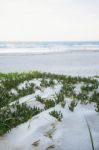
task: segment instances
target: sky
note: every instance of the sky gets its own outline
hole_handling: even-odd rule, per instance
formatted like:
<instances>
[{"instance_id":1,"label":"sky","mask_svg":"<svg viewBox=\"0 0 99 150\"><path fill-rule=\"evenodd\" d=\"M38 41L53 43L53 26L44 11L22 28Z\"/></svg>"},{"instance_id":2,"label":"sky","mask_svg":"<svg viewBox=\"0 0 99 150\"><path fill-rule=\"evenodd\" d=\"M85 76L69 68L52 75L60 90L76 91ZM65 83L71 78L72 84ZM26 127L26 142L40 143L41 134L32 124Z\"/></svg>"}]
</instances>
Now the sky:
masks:
<instances>
[{"instance_id":1,"label":"sky","mask_svg":"<svg viewBox=\"0 0 99 150\"><path fill-rule=\"evenodd\" d=\"M99 0L0 0L0 41L75 41L82 40L86 41L95 40L99 40Z\"/></svg>"}]
</instances>

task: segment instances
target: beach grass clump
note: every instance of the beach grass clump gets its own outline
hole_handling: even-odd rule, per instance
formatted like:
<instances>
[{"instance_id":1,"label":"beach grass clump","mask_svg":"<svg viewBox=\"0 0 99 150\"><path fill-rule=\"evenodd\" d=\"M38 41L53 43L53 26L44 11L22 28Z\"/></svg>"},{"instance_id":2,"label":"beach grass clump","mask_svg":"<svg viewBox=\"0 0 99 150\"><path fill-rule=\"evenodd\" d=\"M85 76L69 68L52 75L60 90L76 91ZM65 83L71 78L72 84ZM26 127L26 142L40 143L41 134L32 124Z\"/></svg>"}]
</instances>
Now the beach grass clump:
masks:
<instances>
[{"instance_id":1,"label":"beach grass clump","mask_svg":"<svg viewBox=\"0 0 99 150\"><path fill-rule=\"evenodd\" d=\"M0 108L1 108L7 105L11 102L17 99L17 95L11 92L10 92L3 87L0 87Z\"/></svg>"},{"instance_id":2,"label":"beach grass clump","mask_svg":"<svg viewBox=\"0 0 99 150\"><path fill-rule=\"evenodd\" d=\"M35 97L37 99L35 100L41 103L44 104L45 99L40 97L39 95Z\"/></svg>"},{"instance_id":3,"label":"beach grass clump","mask_svg":"<svg viewBox=\"0 0 99 150\"><path fill-rule=\"evenodd\" d=\"M92 96L92 97L91 101L92 99L96 104L96 106L95 111L98 112L99 112L99 93L95 92Z\"/></svg>"},{"instance_id":4,"label":"beach grass clump","mask_svg":"<svg viewBox=\"0 0 99 150\"><path fill-rule=\"evenodd\" d=\"M97 84L99 83L94 83L96 84L90 84L92 85L88 84L84 85L81 87L82 92L84 92L88 93L97 89L99 85Z\"/></svg>"},{"instance_id":5,"label":"beach grass clump","mask_svg":"<svg viewBox=\"0 0 99 150\"><path fill-rule=\"evenodd\" d=\"M53 110L54 111L49 112L50 115L54 117L59 121L61 121L63 117L63 113L62 115L61 111L57 111Z\"/></svg>"},{"instance_id":6,"label":"beach grass clump","mask_svg":"<svg viewBox=\"0 0 99 150\"><path fill-rule=\"evenodd\" d=\"M35 107L32 108L26 105L25 103L21 104L18 103L18 102L12 105L13 106L7 107L5 108L0 110L0 135L2 135L18 125L23 123L27 121L32 117L40 113L41 112L43 111L39 108Z\"/></svg>"},{"instance_id":7,"label":"beach grass clump","mask_svg":"<svg viewBox=\"0 0 99 150\"><path fill-rule=\"evenodd\" d=\"M49 87L53 87L55 84L54 79L50 78L42 78L40 85L41 87L45 87L45 88Z\"/></svg>"},{"instance_id":8,"label":"beach grass clump","mask_svg":"<svg viewBox=\"0 0 99 150\"><path fill-rule=\"evenodd\" d=\"M59 93L55 95L55 103L58 104L64 102L65 97L63 92L61 90Z\"/></svg>"},{"instance_id":9,"label":"beach grass clump","mask_svg":"<svg viewBox=\"0 0 99 150\"><path fill-rule=\"evenodd\" d=\"M55 101L51 99L48 99L44 101L44 106L45 104L44 109L46 110L55 106Z\"/></svg>"},{"instance_id":10,"label":"beach grass clump","mask_svg":"<svg viewBox=\"0 0 99 150\"><path fill-rule=\"evenodd\" d=\"M98 112L99 112L99 99L96 103L96 107L95 111Z\"/></svg>"},{"instance_id":11,"label":"beach grass clump","mask_svg":"<svg viewBox=\"0 0 99 150\"><path fill-rule=\"evenodd\" d=\"M5 106L10 103L18 99L27 95L32 94L35 92L35 87L33 83L30 84L25 86L24 88L20 89L16 88L17 94L10 92L12 91L5 89L7 88L1 87L0 90L0 108Z\"/></svg>"},{"instance_id":12,"label":"beach grass clump","mask_svg":"<svg viewBox=\"0 0 99 150\"><path fill-rule=\"evenodd\" d=\"M55 100L55 104L62 104L60 105L64 108L66 104L65 97L65 96L62 90L57 94L56 94L54 98Z\"/></svg>"},{"instance_id":13,"label":"beach grass clump","mask_svg":"<svg viewBox=\"0 0 99 150\"><path fill-rule=\"evenodd\" d=\"M76 95L76 99L82 103L80 104L87 104L88 100L90 103L88 94L84 92L80 92L80 93Z\"/></svg>"},{"instance_id":14,"label":"beach grass clump","mask_svg":"<svg viewBox=\"0 0 99 150\"><path fill-rule=\"evenodd\" d=\"M99 92L95 91L94 92L90 98L90 101L93 102L97 102L99 99Z\"/></svg>"},{"instance_id":15,"label":"beach grass clump","mask_svg":"<svg viewBox=\"0 0 99 150\"><path fill-rule=\"evenodd\" d=\"M26 83L25 87L21 88L23 89L19 89L17 88L18 95L18 99L20 97L23 97L27 95L32 94L35 92L35 85L32 83L31 82L28 86Z\"/></svg>"},{"instance_id":16,"label":"beach grass clump","mask_svg":"<svg viewBox=\"0 0 99 150\"><path fill-rule=\"evenodd\" d=\"M12 88L16 89L19 84L25 82L23 81L28 81L35 78L39 79L37 78L42 78L43 74L43 73L36 71L32 71L34 72L22 73L10 73L6 74L0 73L0 81L4 87L5 88L8 90L12 89Z\"/></svg>"},{"instance_id":17,"label":"beach grass clump","mask_svg":"<svg viewBox=\"0 0 99 150\"><path fill-rule=\"evenodd\" d=\"M32 146L36 147L39 146L40 140L38 140L34 142L33 141Z\"/></svg>"},{"instance_id":18,"label":"beach grass clump","mask_svg":"<svg viewBox=\"0 0 99 150\"><path fill-rule=\"evenodd\" d=\"M63 109L66 105L66 101L62 101L64 102L61 102L61 106Z\"/></svg>"},{"instance_id":19,"label":"beach grass clump","mask_svg":"<svg viewBox=\"0 0 99 150\"><path fill-rule=\"evenodd\" d=\"M55 149L55 145L51 145L47 147L46 150L48 150Z\"/></svg>"},{"instance_id":20,"label":"beach grass clump","mask_svg":"<svg viewBox=\"0 0 99 150\"><path fill-rule=\"evenodd\" d=\"M77 106L77 102L75 101L71 101L69 108L69 110L73 112L76 106Z\"/></svg>"},{"instance_id":21,"label":"beach grass clump","mask_svg":"<svg viewBox=\"0 0 99 150\"><path fill-rule=\"evenodd\" d=\"M75 92L74 91L75 86L73 84L69 84L63 83L62 90L65 96L68 97L72 97L73 96Z\"/></svg>"}]
</instances>

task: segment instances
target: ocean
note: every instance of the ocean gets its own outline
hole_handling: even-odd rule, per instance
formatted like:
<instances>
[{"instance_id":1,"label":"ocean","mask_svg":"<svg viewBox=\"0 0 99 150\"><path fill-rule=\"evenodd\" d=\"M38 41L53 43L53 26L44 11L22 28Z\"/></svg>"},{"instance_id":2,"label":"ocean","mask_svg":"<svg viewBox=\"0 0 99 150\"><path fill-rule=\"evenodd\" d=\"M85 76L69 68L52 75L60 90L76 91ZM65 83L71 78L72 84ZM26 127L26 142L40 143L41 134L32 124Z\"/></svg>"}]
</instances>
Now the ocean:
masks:
<instances>
[{"instance_id":1,"label":"ocean","mask_svg":"<svg viewBox=\"0 0 99 150\"><path fill-rule=\"evenodd\" d=\"M86 50L91 51L89 50L94 51L95 51L99 50L99 41L88 41L90 42L84 41L86 42L79 41L63 42L65 41L59 42L61 41L53 42L48 42L44 41L46 42L0 42L0 53L7 53L11 52L12 53L17 52L15 53L19 52L18 53L22 52L29 53L27 52L32 53L41 53L45 52L45 53L49 52L47 53L58 52L73 51L77 50L75 51L88 51Z\"/></svg>"}]
</instances>

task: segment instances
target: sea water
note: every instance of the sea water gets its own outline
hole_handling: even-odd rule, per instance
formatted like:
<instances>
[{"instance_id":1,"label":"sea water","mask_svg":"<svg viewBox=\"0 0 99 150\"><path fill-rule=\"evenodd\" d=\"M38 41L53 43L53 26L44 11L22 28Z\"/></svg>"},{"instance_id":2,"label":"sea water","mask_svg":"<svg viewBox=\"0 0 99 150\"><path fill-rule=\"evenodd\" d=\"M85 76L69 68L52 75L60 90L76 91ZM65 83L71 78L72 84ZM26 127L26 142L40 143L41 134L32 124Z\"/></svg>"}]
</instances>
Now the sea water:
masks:
<instances>
[{"instance_id":1,"label":"sea water","mask_svg":"<svg viewBox=\"0 0 99 150\"><path fill-rule=\"evenodd\" d=\"M46 52L50 53L55 52L75 51L75 50L78 51L85 51L90 50L94 51L99 50L99 41L91 41L87 42L89 41L84 42L80 41L75 41L71 42L73 41L66 42L66 41L48 42L44 41L46 42L0 42L0 53L5 53L10 52L12 53L17 52L15 53L19 52L36 53L42 53Z\"/></svg>"}]
</instances>

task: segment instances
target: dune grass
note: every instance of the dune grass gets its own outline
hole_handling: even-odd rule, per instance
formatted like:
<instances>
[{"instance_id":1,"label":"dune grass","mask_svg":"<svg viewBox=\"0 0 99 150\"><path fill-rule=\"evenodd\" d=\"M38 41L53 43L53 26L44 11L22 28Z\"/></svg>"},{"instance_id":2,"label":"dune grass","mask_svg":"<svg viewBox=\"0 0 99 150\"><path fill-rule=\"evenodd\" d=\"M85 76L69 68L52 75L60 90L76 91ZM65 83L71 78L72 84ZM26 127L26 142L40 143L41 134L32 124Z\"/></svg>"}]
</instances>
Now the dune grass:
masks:
<instances>
[{"instance_id":1,"label":"dune grass","mask_svg":"<svg viewBox=\"0 0 99 150\"><path fill-rule=\"evenodd\" d=\"M0 73L0 135L2 135L18 125L27 121L32 117L40 113L53 107L53 108L57 105L61 105L61 107L65 109L66 102L65 98L71 98L72 102L71 103L68 107L69 110L73 112L75 107L76 107L78 102L85 104L89 103L94 102L96 103L96 107L95 109L98 113L99 111L99 91L97 90L99 86L99 82L96 78L92 77L84 78L86 77L74 77L62 75L53 74L49 73L43 73L36 71L32 71L34 72L22 73L7 73L9 74ZM54 89L54 87L56 84L55 80L56 82L57 80L57 84L61 85L61 89L59 93L55 93L53 97L54 98L43 98L39 95L35 97L36 101L37 101L43 105L44 105L44 109L42 109L38 107L33 107L33 108L29 106L25 103L20 104L18 102L21 97L24 97L28 95L33 94L38 90L44 91L43 90L49 87ZM24 88L20 89L19 90L18 86L26 81L28 82L33 79L40 80L40 86L37 87L35 84L26 84ZM55 117L60 121L61 121L63 116L61 112L60 111L58 112L54 110L49 113L51 115ZM82 83L84 84L82 85L79 93L76 93L75 89L77 84L79 84ZM16 93L12 92L12 90L16 90ZM12 105L9 105L13 102L16 102ZM89 94L92 93L91 95Z\"/></svg>"}]
</instances>

